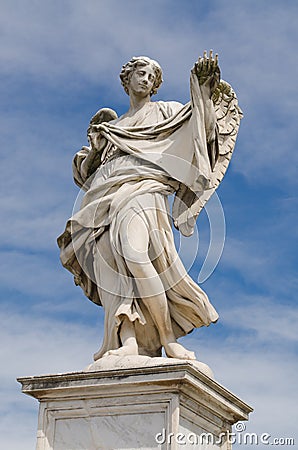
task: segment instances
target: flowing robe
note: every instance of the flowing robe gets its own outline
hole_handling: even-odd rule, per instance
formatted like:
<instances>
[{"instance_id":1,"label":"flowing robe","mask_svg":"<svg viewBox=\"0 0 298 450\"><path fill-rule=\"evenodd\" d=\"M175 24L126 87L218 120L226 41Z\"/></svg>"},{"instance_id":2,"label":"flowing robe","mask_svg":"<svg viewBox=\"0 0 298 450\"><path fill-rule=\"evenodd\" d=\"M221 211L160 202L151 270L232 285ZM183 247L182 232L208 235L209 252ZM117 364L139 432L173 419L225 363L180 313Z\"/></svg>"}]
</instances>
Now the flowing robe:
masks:
<instances>
[{"instance_id":1,"label":"flowing robe","mask_svg":"<svg viewBox=\"0 0 298 450\"><path fill-rule=\"evenodd\" d=\"M151 261L159 276L167 299L174 333L177 338L190 332L195 328L208 325L218 319L218 315L204 292L188 275L175 249L168 202L168 195L176 193L173 210L175 225L186 235L191 233L196 215L214 189L219 178L215 163L220 159L219 142L224 148L223 127L218 124L218 114L210 99L199 85L194 70L191 74L191 102L184 106L176 102L149 102L131 117L125 115L111 122L99 125L99 134L108 141L101 154L102 162L88 179L83 163L91 149L84 147L75 157L73 166L75 182L86 191L79 210L69 219L64 233L58 238L62 264L74 274L76 283L82 287L87 297L95 303L103 306L105 311L104 338L99 357L107 351L121 346L119 331L124 317L128 317L134 324L140 354L158 357L161 353L161 345L158 331L138 292L136 285L124 258L122 248L124 236L120 236L119 230L124 221L130 220L135 214L142 218L150 237L148 253Z\"/></svg>"}]
</instances>

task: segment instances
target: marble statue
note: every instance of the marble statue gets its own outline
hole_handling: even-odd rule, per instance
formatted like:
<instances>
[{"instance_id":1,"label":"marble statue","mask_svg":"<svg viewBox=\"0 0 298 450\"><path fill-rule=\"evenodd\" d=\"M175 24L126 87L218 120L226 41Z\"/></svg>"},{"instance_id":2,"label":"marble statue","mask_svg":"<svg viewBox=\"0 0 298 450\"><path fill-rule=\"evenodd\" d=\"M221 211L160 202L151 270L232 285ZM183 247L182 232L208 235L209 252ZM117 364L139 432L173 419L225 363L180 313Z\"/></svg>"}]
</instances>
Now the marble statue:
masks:
<instances>
[{"instance_id":1,"label":"marble statue","mask_svg":"<svg viewBox=\"0 0 298 450\"><path fill-rule=\"evenodd\" d=\"M221 79L217 56L210 51L198 59L191 71L190 80L191 101L185 105L177 102L150 101L162 83L162 69L157 62L147 57L133 57L122 69L119 77L130 102L128 111L120 117L110 108L102 108L92 117L88 130L89 145L82 148L74 157L73 168L75 182L85 191L80 208L68 221L64 232L58 239L62 264L73 273L76 284L81 286L86 296L95 303L103 306L105 313L103 344L94 357L95 361L107 355L145 355L151 357L161 356L163 347L167 357L194 360L196 355L177 342L178 338L189 333L194 329L217 321L218 315L205 293L188 275L175 248L171 223L186 237L192 234L198 214L222 180L232 155L242 114L232 87ZM174 202L171 213L167 196L174 194Z\"/></svg>"}]
</instances>

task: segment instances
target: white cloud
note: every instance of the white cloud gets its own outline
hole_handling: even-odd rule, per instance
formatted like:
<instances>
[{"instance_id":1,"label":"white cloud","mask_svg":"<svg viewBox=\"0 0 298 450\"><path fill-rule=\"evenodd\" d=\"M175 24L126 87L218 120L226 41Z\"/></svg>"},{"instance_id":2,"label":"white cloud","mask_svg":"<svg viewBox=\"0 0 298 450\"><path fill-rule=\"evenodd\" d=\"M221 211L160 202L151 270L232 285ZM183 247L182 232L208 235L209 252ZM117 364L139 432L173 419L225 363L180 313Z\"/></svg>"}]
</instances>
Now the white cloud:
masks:
<instances>
[{"instance_id":1,"label":"white cloud","mask_svg":"<svg viewBox=\"0 0 298 450\"><path fill-rule=\"evenodd\" d=\"M0 431L1 435L0 442L3 449L8 450L15 450L19 449L26 450L33 450L36 446L38 407L37 401L30 398L20 400L16 398L10 403L3 402L5 410L1 412L1 416ZM18 393L19 397L22 394Z\"/></svg>"},{"instance_id":2,"label":"white cloud","mask_svg":"<svg viewBox=\"0 0 298 450\"><path fill-rule=\"evenodd\" d=\"M258 433L260 435L263 433L269 433L274 437L295 437L297 440L295 417L297 412L295 399L293 395L293 385L295 382L297 368L297 364L293 354L273 351L274 352L262 351L257 347L243 351L239 348L224 347L221 351L208 348L212 353L212 358L217 360L214 369L218 379L234 393L252 406L254 410L247 425L247 431Z\"/></svg>"},{"instance_id":3,"label":"white cloud","mask_svg":"<svg viewBox=\"0 0 298 450\"><path fill-rule=\"evenodd\" d=\"M298 311L295 307L283 304L278 304L271 299L258 296L253 296L243 295L237 298L237 305L231 306L227 308L223 307L223 322L226 326L248 331L254 331L258 340L264 342L274 343L279 346L282 345L295 343L298 339L297 327L293 325L298 319Z\"/></svg>"},{"instance_id":4,"label":"white cloud","mask_svg":"<svg viewBox=\"0 0 298 450\"><path fill-rule=\"evenodd\" d=\"M27 450L34 448L36 440L37 418L38 413L36 400L26 397L20 392L20 387L14 379L22 376L39 375L47 373L58 373L83 370L86 366L92 362L92 355L98 348L101 342L101 329L77 323L70 323L52 318L47 318L46 314L33 315L29 312L20 314L15 308L1 308L1 320L0 341L6 344L1 346L0 355L2 363L1 380L1 416L0 435L1 447L10 450L20 449Z\"/></svg>"},{"instance_id":5,"label":"white cloud","mask_svg":"<svg viewBox=\"0 0 298 450\"><path fill-rule=\"evenodd\" d=\"M284 216L277 225L273 224L269 229L262 223L253 225L253 230L247 230L242 235L240 231L237 237L228 236L222 258L220 261L220 268L223 272L231 270L236 272L247 285L251 289L260 289L274 297L277 302L282 298L287 298L295 292L297 284L293 262L287 260L291 254L294 236L286 230L291 228L291 218Z\"/></svg>"},{"instance_id":6,"label":"white cloud","mask_svg":"<svg viewBox=\"0 0 298 450\"><path fill-rule=\"evenodd\" d=\"M1 386L3 390L1 406L4 419L1 423L1 446L8 450L19 448L26 450L32 449L35 441L37 421L37 401L21 394L19 385L14 381L16 377L81 370L91 362L93 352L97 350L102 336L99 328L86 325L70 323L60 320L48 319L43 315L20 314L15 311L2 309L2 326L0 332L0 340L6 344L1 347L0 356L3 363ZM292 336L282 335L282 345L276 350L273 345L265 348L261 336L257 335L249 346L244 339L200 338L201 329L183 340L185 345L195 350L199 359L211 366L215 373L215 379L256 409L247 424L247 431L258 433L268 432L274 437L295 437L295 416L296 404L293 392L297 370L297 363L293 353L287 348L287 339ZM241 319L239 325L248 327L243 314L236 319ZM271 305L272 314L278 315L280 311ZM211 327L208 331L209 338L213 334ZM227 321L225 325L231 331L233 330Z\"/></svg>"},{"instance_id":7,"label":"white cloud","mask_svg":"<svg viewBox=\"0 0 298 450\"><path fill-rule=\"evenodd\" d=\"M249 420L246 424L246 431L259 434L268 433L273 437L293 437L297 443L296 417L297 413L296 398L293 388L295 384L297 369L297 358L295 352L288 347L288 337L287 333L279 337L281 341L277 344L276 335L271 344L263 340L263 335L258 333L252 338L247 334L243 334L242 339L236 332L233 337L233 325L223 319L223 325L226 330L227 338L212 338L214 328L210 329L200 337L201 330L197 330L194 337L190 336L182 340L188 348L194 349L199 360L208 364L214 372L216 380L255 409L250 415ZM248 327L249 323L245 323L245 317L238 325ZM280 313L273 307L272 312ZM232 446L239 449L243 446ZM233 316L233 309L229 313ZM269 317L269 324L273 325Z\"/></svg>"},{"instance_id":8,"label":"white cloud","mask_svg":"<svg viewBox=\"0 0 298 450\"><path fill-rule=\"evenodd\" d=\"M58 261L58 250L57 253L57 263L53 263L53 259L46 255L38 254L26 253L18 251L11 251L9 252L1 251L2 257L0 275L0 279L2 290L7 289L13 289L26 295L44 296L48 297L53 295L53 292L60 292L65 294L65 285L64 281L66 277L66 273L62 270L62 265L57 271Z\"/></svg>"},{"instance_id":9,"label":"white cloud","mask_svg":"<svg viewBox=\"0 0 298 450\"><path fill-rule=\"evenodd\" d=\"M221 263L236 269L245 276L259 278L263 270L268 270L270 263L270 255L267 254L265 246L260 248L258 244L251 241L241 240L235 238L229 237L223 255Z\"/></svg>"},{"instance_id":10,"label":"white cloud","mask_svg":"<svg viewBox=\"0 0 298 450\"><path fill-rule=\"evenodd\" d=\"M7 305L2 315L4 325L1 330L4 393L2 406L5 411L1 432L4 449L30 449L34 446L37 413L35 400L21 395L13 380L17 376L82 369L89 362L100 341L99 328L83 324L92 319L94 305L87 301L82 307L76 299L82 295L59 264L55 241L71 211L77 191L71 180L71 159L74 152L84 143L90 105L90 116L101 102L121 109L128 102L118 80L119 67L134 54L146 54L160 61L164 69L165 81L159 96L166 99L188 100L188 73L194 60L202 50L212 47L219 52L223 75L235 88L245 114L232 164L233 170L244 177L248 185L259 188L258 201L268 201L261 188L265 185L279 188L276 206L280 213L262 219L259 207L257 219L252 204L248 205L247 222L233 237L228 227L228 239L219 269L208 281L208 289L221 309L223 328L228 330L226 340L212 327L206 332L206 342L198 348L198 355L214 369L218 380L256 408L248 426L250 430L284 436L294 432L294 397L292 389L297 371L293 349L296 313L291 306L291 299L296 289L293 268L296 204L291 188L295 184L296 132L294 84L297 74L295 39L297 35L296 21L297 5L293 2L228 1L197 2L153 1L148 4L131 0L125 2L92 0L56 1L48 2L12 0L1 5L1 41L0 46L3 104L1 123L2 162L1 167L1 218L0 238L4 247L0 280L5 292L12 290L22 296L22 304ZM188 263L194 241L186 240L181 251ZM199 344L194 337L205 333L199 330L184 340L196 348ZM231 211L230 221L244 213L235 206ZM84 97L88 89L95 93L93 103ZM249 201L250 192L244 192L243 202ZM70 310L73 314L66 322L62 319ZM231 189L240 189L236 179Z\"/></svg>"},{"instance_id":11,"label":"white cloud","mask_svg":"<svg viewBox=\"0 0 298 450\"><path fill-rule=\"evenodd\" d=\"M2 70L24 70L34 75L41 74L46 77L48 73L56 76L74 72L83 74L90 79L97 78L99 74L107 82L119 68L119 64L136 52L150 53L152 57L161 58L168 69L167 80L181 84L181 72L206 48L212 46L224 55L222 62L227 73L232 77L235 70L242 82L258 81L254 86L261 91L264 87L271 93L271 88L279 78L280 62L287 62L287 68L291 70L295 63L290 54L294 41L290 39L289 32L296 34L295 22L293 14L297 9L293 3L287 5L276 3L271 7L260 5L259 1L240 2L229 0L228 4L220 2L212 2L207 15L204 7L198 7L194 2L190 2L182 7L168 0L150 2L148 5L131 0L125 3L88 0L84 2L77 0L70 2L53 2L45 4L34 2L25 5L21 2L15 0L3 6L1 27L5 38L2 45L2 57L6 63ZM291 89L284 82L280 89ZM283 76L288 77L288 69ZM252 85L247 84L248 91Z\"/></svg>"}]
</instances>

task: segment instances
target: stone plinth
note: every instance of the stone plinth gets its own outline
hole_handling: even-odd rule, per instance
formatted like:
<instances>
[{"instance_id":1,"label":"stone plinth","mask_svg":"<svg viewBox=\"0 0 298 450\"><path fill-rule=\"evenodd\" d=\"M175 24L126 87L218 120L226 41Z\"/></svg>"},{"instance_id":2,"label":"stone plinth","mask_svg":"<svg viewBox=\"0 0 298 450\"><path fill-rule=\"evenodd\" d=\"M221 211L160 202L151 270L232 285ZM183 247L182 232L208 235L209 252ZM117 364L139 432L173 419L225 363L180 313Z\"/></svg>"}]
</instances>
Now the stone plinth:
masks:
<instances>
[{"instance_id":1,"label":"stone plinth","mask_svg":"<svg viewBox=\"0 0 298 450\"><path fill-rule=\"evenodd\" d=\"M232 425L240 420L247 420L252 409L246 404L211 378L212 374L209 368L202 363L160 358L137 357L133 358L112 356L99 361L82 372L19 378L23 392L36 398L40 401L37 443L37 450L53 450L146 449L215 449L227 450L231 447L225 438Z\"/></svg>"}]
</instances>

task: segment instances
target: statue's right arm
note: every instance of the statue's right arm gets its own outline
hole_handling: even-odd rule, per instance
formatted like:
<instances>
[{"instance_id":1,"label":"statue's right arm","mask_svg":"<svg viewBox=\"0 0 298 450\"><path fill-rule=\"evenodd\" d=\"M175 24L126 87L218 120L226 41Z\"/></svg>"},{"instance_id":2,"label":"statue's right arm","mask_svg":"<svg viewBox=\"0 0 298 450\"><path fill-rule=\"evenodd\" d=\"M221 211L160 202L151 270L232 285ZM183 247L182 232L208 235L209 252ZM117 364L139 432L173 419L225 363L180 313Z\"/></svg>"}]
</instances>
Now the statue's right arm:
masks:
<instances>
[{"instance_id":1,"label":"statue's right arm","mask_svg":"<svg viewBox=\"0 0 298 450\"><path fill-rule=\"evenodd\" d=\"M87 178L91 176L94 172L101 164L101 158L102 152L105 147L107 143L106 139L98 133L90 133L88 136L90 143L89 151L86 157L82 163L82 171Z\"/></svg>"},{"instance_id":2,"label":"statue's right arm","mask_svg":"<svg viewBox=\"0 0 298 450\"><path fill-rule=\"evenodd\" d=\"M109 108L102 108L91 118L87 133L90 147L83 147L75 156L73 163L74 181L81 187L85 184L90 177L97 169L101 164L101 158L104 150L107 144L107 139L102 134L99 125L105 122L110 122L117 119L117 113L113 110Z\"/></svg>"},{"instance_id":3,"label":"statue's right arm","mask_svg":"<svg viewBox=\"0 0 298 450\"><path fill-rule=\"evenodd\" d=\"M82 187L101 164L101 157L103 149L106 145L107 141L104 137L89 136L90 147L85 146L76 154L73 160L73 174L75 183L80 187Z\"/></svg>"}]
</instances>

